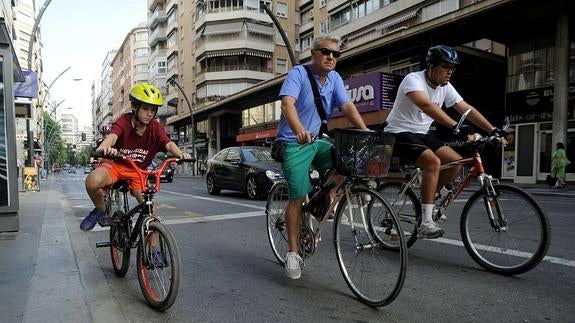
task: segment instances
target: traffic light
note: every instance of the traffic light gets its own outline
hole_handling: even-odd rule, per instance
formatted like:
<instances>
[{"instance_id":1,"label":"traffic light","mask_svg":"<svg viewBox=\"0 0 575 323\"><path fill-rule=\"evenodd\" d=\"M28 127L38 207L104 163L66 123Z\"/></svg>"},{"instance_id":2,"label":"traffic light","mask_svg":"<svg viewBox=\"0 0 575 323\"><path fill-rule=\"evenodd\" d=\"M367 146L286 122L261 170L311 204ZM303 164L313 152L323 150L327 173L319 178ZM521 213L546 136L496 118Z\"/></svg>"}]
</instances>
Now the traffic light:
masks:
<instances>
[{"instance_id":1,"label":"traffic light","mask_svg":"<svg viewBox=\"0 0 575 323\"><path fill-rule=\"evenodd\" d=\"M86 141L86 133L82 132L81 135L81 139L82 141Z\"/></svg>"}]
</instances>

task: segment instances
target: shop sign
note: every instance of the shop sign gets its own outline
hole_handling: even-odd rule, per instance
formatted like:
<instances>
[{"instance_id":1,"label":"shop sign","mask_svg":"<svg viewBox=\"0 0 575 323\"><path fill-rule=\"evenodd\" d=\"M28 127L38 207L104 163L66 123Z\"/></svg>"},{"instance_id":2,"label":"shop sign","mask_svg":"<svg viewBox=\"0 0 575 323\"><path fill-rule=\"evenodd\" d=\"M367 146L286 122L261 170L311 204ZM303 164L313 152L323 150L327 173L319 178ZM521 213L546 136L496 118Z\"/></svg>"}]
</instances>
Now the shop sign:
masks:
<instances>
[{"instance_id":1,"label":"shop sign","mask_svg":"<svg viewBox=\"0 0 575 323\"><path fill-rule=\"evenodd\" d=\"M553 117L553 102L554 92L553 87L547 87L543 88L509 93L507 94L506 111L506 115L509 119L511 124L534 122L539 122L552 121ZM574 112L575 108L575 84L571 84L568 89L568 119L575 118Z\"/></svg>"},{"instance_id":2,"label":"shop sign","mask_svg":"<svg viewBox=\"0 0 575 323\"><path fill-rule=\"evenodd\" d=\"M402 78L401 76L379 72L374 72L344 80L344 85L351 100L356 106L360 113L392 108L397 92L398 86ZM333 117L344 115L338 110L334 110Z\"/></svg>"}]
</instances>

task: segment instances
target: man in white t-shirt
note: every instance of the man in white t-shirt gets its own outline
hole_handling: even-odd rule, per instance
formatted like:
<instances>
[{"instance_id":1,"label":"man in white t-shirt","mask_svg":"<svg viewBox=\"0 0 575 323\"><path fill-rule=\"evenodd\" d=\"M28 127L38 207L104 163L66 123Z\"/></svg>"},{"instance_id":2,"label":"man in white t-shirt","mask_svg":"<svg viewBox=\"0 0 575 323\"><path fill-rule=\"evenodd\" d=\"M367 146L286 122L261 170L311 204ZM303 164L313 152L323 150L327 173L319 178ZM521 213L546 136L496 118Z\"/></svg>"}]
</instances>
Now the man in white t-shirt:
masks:
<instances>
[{"instance_id":1,"label":"man in white t-shirt","mask_svg":"<svg viewBox=\"0 0 575 323\"><path fill-rule=\"evenodd\" d=\"M455 167L439 173L441 164L462 158L459 154L436 137L428 132L433 121L449 128L454 128L458 123L442 110L443 103L447 107L452 108L461 113L471 109L468 118L473 124L491 134L504 135L504 131L495 127L478 111L466 102L449 82L451 77L459 63L457 52L452 48L444 45L439 45L429 48L426 59L427 66L425 70L408 74L400 84L393 108L387 118L386 132L397 133L395 146L398 152L412 162L422 170L421 189L422 213L422 222L418 229L418 238L434 239L443 235L443 231L432 219L433 208L436 192L451 180L460 169Z\"/></svg>"}]
</instances>

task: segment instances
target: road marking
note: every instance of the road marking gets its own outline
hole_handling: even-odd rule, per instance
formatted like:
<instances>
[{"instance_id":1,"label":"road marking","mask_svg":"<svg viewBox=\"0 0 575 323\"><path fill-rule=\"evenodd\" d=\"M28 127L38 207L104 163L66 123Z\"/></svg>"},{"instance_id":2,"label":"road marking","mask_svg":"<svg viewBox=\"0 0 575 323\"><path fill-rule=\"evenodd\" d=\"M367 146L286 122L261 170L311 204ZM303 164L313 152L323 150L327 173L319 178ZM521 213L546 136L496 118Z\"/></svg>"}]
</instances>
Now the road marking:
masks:
<instances>
[{"instance_id":1,"label":"road marking","mask_svg":"<svg viewBox=\"0 0 575 323\"><path fill-rule=\"evenodd\" d=\"M164 219L163 222L170 225L190 223L207 222L254 217L259 216L264 216L266 212L258 211L251 211L253 212L232 213L228 214L204 216L196 213L192 213L189 218L168 219ZM522 252L514 250L504 249L490 246L480 245L476 245L476 248L519 257L528 258L532 256L532 253ZM575 261L556 257L546 256L542 260L550 263L572 267L575 267ZM428 239L427 241L452 245L462 247L464 246L462 241L453 239L443 238L438 238L436 239ZM106 231L109 229L97 226L91 231ZM209 200L214 200L214 199L202 197L193 197L197 198ZM242 203L228 202L231 204L246 205ZM176 193L176 195L181 195L188 196L187 194ZM334 220L329 220L327 221L331 222Z\"/></svg>"},{"instance_id":2,"label":"road marking","mask_svg":"<svg viewBox=\"0 0 575 323\"><path fill-rule=\"evenodd\" d=\"M249 204L231 201L226 200L222 199L206 197L196 196L189 194L181 193L170 191L163 190L162 192L163 192L175 195L183 196L191 198L209 201L234 205L240 206L257 209L261 210L265 210L265 207Z\"/></svg>"},{"instance_id":3,"label":"road marking","mask_svg":"<svg viewBox=\"0 0 575 323\"><path fill-rule=\"evenodd\" d=\"M525 258L529 258L533 255L532 253L524 252L513 250L500 248L491 246L481 245L476 244L475 247L481 250L485 250L502 254ZM575 261L556 257L546 256L542 260L548 262L567 266L571 267L575 267ZM453 239L441 238L435 239L429 239L426 241L448 244L463 247L464 245L462 241Z\"/></svg>"}]
</instances>

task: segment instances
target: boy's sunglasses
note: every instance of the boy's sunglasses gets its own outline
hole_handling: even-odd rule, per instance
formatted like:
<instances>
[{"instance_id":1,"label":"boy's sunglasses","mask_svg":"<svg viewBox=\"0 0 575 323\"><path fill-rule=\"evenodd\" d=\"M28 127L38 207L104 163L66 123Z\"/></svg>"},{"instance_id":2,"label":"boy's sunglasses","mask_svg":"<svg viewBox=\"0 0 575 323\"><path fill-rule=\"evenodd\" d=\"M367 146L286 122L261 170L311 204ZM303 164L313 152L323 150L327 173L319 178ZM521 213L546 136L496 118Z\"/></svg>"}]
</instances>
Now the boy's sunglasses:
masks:
<instances>
[{"instance_id":1,"label":"boy's sunglasses","mask_svg":"<svg viewBox=\"0 0 575 323\"><path fill-rule=\"evenodd\" d=\"M335 58L337 59L338 58L341 56L341 52L339 51L329 50L331 49L325 48L320 48L315 50L320 51L322 55L329 56L330 54Z\"/></svg>"}]
</instances>

